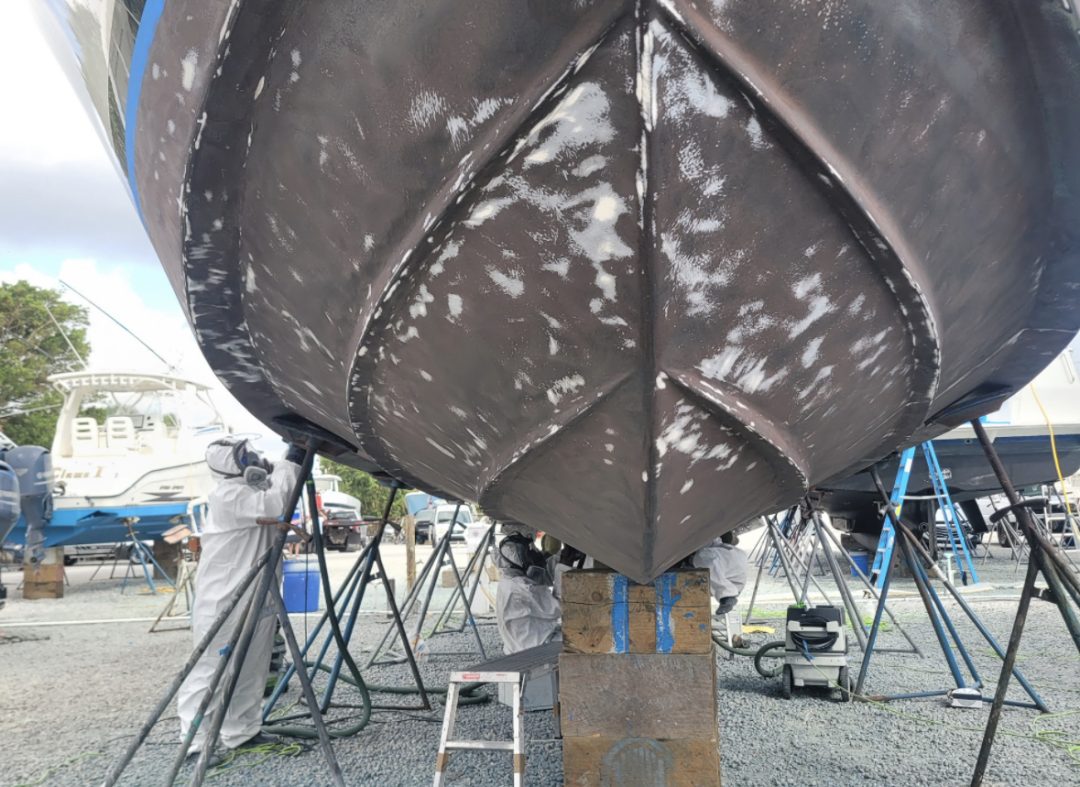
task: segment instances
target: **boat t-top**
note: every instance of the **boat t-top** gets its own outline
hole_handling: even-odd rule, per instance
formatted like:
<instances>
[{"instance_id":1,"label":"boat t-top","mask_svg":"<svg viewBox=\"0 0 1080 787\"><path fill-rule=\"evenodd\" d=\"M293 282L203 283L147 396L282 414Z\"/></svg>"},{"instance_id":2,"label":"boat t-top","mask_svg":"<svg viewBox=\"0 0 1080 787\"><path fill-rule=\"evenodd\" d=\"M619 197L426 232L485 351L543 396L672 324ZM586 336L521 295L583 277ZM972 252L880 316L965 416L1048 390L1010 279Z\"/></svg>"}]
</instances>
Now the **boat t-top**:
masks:
<instances>
[{"instance_id":1,"label":"boat t-top","mask_svg":"<svg viewBox=\"0 0 1080 787\"><path fill-rule=\"evenodd\" d=\"M152 539L176 524L196 520L214 483L204 458L206 445L229 431L206 385L169 374L134 372L86 372L55 375L48 379L64 397L51 450L55 477L54 512L46 533L45 547L117 542L130 538L129 525L141 539ZM18 544L25 540L25 527L20 522L9 538Z\"/></svg>"}]
</instances>

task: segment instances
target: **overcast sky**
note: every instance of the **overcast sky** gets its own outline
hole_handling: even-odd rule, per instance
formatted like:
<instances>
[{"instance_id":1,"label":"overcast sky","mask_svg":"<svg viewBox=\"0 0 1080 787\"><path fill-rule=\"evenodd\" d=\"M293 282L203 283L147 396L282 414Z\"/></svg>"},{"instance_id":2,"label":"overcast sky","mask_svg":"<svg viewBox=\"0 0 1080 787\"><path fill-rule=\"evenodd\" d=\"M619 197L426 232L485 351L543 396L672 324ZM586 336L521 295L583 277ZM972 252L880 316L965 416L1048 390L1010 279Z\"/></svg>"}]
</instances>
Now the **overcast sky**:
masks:
<instances>
[{"instance_id":1,"label":"overcast sky","mask_svg":"<svg viewBox=\"0 0 1080 787\"><path fill-rule=\"evenodd\" d=\"M206 382L216 381L203 358L132 205L120 172L42 35L29 0L0 0L0 245L0 283L23 279L37 285L58 287L61 278L112 313L177 368L177 373ZM161 363L102 314L90 308L91 367L98 369L163 370ZM237 431L269 433L219 386L218 404ZM72 302L83 303L78 297L68 294Z\"/></svg>"}]
</instances>

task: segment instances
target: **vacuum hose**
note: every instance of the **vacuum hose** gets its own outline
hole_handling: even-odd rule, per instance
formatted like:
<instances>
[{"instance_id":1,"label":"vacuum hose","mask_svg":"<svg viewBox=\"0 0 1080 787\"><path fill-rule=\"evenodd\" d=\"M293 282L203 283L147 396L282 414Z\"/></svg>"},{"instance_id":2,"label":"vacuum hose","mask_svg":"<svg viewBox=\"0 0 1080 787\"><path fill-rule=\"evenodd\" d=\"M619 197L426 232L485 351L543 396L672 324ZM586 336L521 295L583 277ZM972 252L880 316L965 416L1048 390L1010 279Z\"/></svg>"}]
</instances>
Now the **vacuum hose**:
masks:
<instances>
[{"instance_id":1,"label":"vacuum hose","mask_svg":"<svg viewBox=\"0 0 1080 787\"><path fill-rule=\"evenodd\" d=\"M768 668L764 666L764 659L776 657L769 655L771 651L784 648L786 644L784 640L769 642L757 648L739 648L729 645L721 637L713 636L713 640L721 649L738 656L752 658L757 672L764 677L769 678L778 676L782 670L783 664L775 668Z\"/></svg>"},{"instance_id":2,"label":"vacuum hose","mask_svg":"<svg viewBox=\"0 0 1080 787\"><path fill-rule=\"evenodd\" d=\"M820 626L823 631L815 632L789 631L793 645L802 652L808 661L812 660L811 653L830 651L839 639L839 632L830 632L825 630L829 623L823 617L812 615L807 615L801 620L802 625L810 624Z\"/></svg>"},{"instance_id":3,"label":"vacuum hose","mask_svg":"<svg viewBox=\"0 0 1080 787\"><path fill-rule=\"evenodd\" d=\"M359 720L347 728L327 729L327 733L332 737L345 737L355 734L364 728L369 722L372 710L372 703L369 690L349 650L342 634L334 602L325 555L325 549L319 520L314 480L308 477L307 488L311 512L312 533L316 551L327 615L337 647L352 677L342 676L361 693ZM310 738L317 738L316 729L302 726L270 723L263 726L263 731L274 735ZM305 667L314 666L305 661Z\"/></svg>"},{"instance_id":4,"label":"vacuum hose","mask_svg":"<svg viewBox=\"0 0 1080 787\"><path fill-rule=\"evenodd\" d=\"M312 531L318 562L327 615L336 644L351 674L343 674L338 677L360 691L360 703L358 707L360 711L356 721L345 727L327 728L327 732L331 738L341 738L353 735L364 729L369 723L373 707L370 692L397 694L419 694L418 688L411 686L387 686L366 684L345 643L335 607L325 554L325 548L316 506L314 483L309 480L308 489L312 513ZM309 714L299 714L262 725L264 733L287 737L315 739L319 736L313 726L286 723ZM475 683L461 686L458 703L462 705L482 704L490 701L490 695L476 693L485 684ZM331 668L321 662L304 662L305 668L313 668L326 672L331 672ZM426 688L427 694L446 694L447 688ZM389 504L394 501L392 495L387 508L389 514Z\"/></svg>"}]
</instances>

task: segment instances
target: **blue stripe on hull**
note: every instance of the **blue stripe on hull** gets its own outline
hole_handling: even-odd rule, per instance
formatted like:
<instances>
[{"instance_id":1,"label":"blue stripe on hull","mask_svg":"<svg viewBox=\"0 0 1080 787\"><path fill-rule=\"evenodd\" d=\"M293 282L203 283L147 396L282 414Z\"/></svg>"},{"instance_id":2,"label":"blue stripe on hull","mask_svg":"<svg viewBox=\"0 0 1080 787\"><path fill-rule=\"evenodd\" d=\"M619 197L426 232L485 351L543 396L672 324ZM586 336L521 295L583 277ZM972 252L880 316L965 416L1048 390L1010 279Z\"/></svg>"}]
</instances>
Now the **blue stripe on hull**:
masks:
<instances>
[{"instance_id":1,"label":"blue stripe on hull","mask_svg":"<svg viewBox=\"0 0 1080 787\"><path fill-rule=\"evenodd\" d=\"M127 175L133 201L141 221L143 217L140 197L135 174L135 146L137 127L137 114L143 81L149 62L149 56L155 33L165 5L165 0L147 0L139 24L131 56L128 86L125 108L125 152Z\"/></svg>"}]
</instances>

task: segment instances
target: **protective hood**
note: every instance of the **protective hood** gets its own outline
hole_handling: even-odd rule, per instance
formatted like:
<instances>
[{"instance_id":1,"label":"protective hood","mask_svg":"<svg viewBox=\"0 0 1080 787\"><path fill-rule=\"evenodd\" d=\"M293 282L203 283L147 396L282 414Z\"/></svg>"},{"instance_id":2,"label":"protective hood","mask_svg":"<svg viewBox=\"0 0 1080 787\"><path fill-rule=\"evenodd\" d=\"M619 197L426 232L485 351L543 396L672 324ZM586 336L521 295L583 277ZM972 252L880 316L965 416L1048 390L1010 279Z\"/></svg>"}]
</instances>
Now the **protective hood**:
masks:
<instances>
[{"instance_id":1,"label":"protective hood","mask_svg":"<svg viewBox=\"0 0 1080 787\"><path fill-rule=\"evenodd\" d=\"M271 468L268 462L256 451L252 447L247 439L228 439L216 440L208 446L205 455L206 461L211 471L226 478L237 478L243 476L246 468L253 467L259 467L269 472Z\"/></svg>"},{"instance_id":2,"label":"protective hood","mask_svg":"<svg viewBox=\"0 0 1080 787\"><path fill-rule=\"evenodd\" d=\"M535 584L550 584L550 578L547 573L545 556L535 547L533 540L519 532L514 532L504 538L498 545L496 552L496 563L503 575L526 577Z\"/></svg>"}]
</instances>

